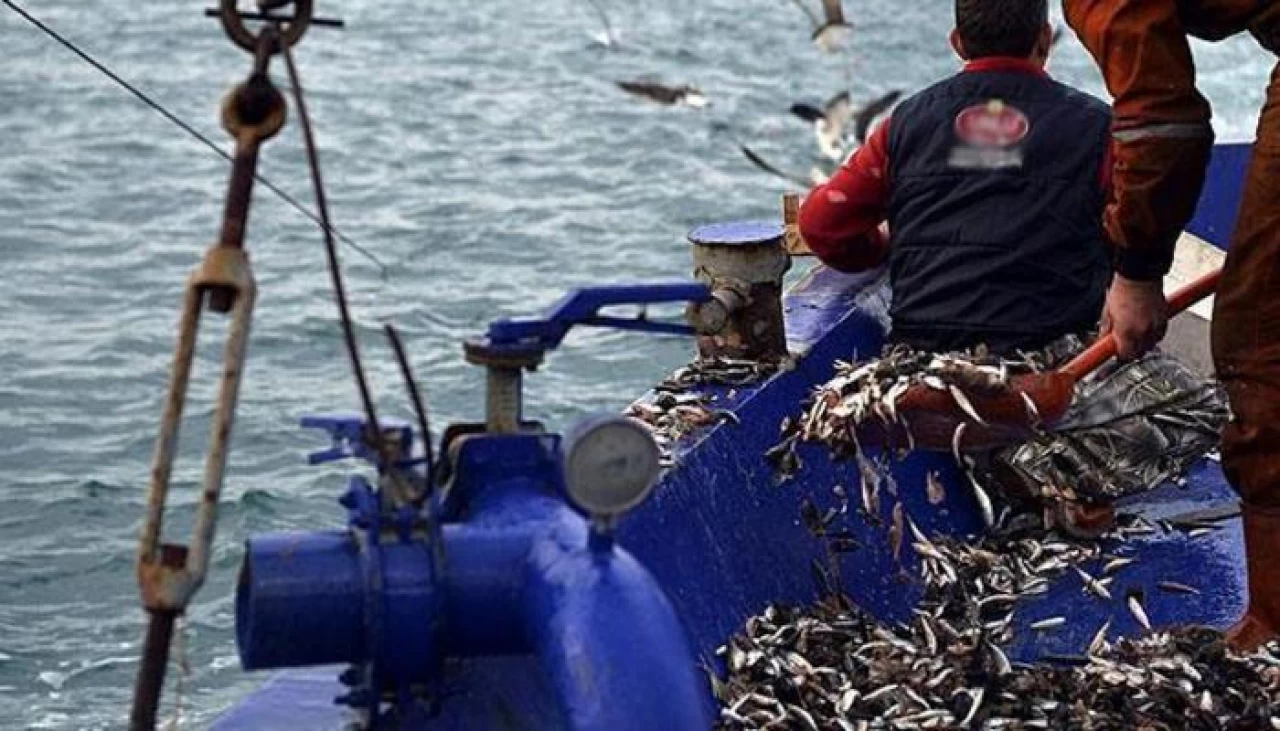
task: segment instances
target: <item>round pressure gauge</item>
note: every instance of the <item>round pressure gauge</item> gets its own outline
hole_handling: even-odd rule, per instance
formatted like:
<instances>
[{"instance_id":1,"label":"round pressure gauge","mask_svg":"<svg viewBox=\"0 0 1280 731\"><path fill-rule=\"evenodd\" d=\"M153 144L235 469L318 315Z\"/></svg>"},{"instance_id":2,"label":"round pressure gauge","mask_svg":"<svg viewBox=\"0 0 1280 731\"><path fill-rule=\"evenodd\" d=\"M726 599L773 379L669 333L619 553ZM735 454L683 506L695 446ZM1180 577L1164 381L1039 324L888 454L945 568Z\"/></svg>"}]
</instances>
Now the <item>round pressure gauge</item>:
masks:
<instances>
[{"instance_id":1,"label":"round pressure gauge","mask_svg":"<svg viewBox=\"0 0 1280 731\"><path fill-rule=\"evenodd\" d=\"M616 415L608 415L589 419L579 424L566 436L564 473L568 495L585 512L598 516L616 516L640 504L650 492L661 470L659 449L649 431L642 425L628 418Z\"/></svg>"}]
</instances>

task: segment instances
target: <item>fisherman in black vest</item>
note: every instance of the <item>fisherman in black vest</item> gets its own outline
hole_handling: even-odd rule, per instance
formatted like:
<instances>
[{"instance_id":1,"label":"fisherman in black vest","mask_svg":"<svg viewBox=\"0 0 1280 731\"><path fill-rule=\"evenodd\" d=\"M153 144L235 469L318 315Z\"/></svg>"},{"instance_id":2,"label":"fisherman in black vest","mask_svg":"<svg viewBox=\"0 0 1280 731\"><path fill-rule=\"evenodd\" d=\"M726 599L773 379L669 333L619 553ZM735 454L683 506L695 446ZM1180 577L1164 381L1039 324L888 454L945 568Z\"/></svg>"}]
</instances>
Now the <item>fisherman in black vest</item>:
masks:
<instances>
[{"instance_id":1,"label":"fisherman in black vest","mask_svg":"<svg viewBox=\"0 0 1280 731\"><path fill-rule=\"evenodd\" d=\"M857 272L887 264L892 295L890 340L920 351L943 352L980 349L1006 358L1034 352L1041 363L1058 364L1075 354L1098 330L1112 276L1112 250L1103 223L1110 190L1111 111L1103 102L1051 80L1043 69L1053 40L1046 0L956 0L956 27L951 36L952 47L966 63L962 72L906 100L826 184L812 191L800 211L800 234L819 258L834 269ZM989 454L975 454L983 481L1001 487L1006 497L1044 511L1047 524L1080 535L1097 535L1112 525L1114 499L1152 488L1177 475L1216 444L1215 429L1227 420L1222 391L1176 360L1157 351L1131 363L1113 365L1081 383L1070 411L1056 426L1072 433ZM1148 417L1156 412L1177 418L1160 421ZM1205 428L1179 429L1179 420Z\"/></svg>"},{"instance_id":2,"label":"fisherman in black vest","mask_svg":"<svg viewBox=\"0 0 1280 731\"><path fill-rule=\"evenodd\" d=\"M906 100L832 178L808 197L800 213L800 232L816 255L834 269L858 271L880 265L887 256L892 290L892 339L922 350L951 351L983 344L996 354L1040 349L1065 335L1089 333L1097 328L1111 276L1110 253L1102 225L1109 173L1110 112L1103 102L1050 79L1043 69L1053 40L1046 0L957 0L952 47L967 62L962 72ZM879 227L887 220L888 236Z\"/></svg>"}]
</instances>

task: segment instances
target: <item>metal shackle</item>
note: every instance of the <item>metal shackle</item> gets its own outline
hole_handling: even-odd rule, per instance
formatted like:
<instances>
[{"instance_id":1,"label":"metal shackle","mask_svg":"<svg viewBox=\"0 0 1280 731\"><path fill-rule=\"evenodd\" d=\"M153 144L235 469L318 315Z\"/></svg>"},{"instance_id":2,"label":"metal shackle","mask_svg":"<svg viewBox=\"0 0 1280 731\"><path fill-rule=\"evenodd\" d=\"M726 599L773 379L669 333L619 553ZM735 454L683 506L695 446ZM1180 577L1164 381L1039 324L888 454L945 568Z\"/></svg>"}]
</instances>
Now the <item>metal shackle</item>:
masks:
<instances>
[{"instance_id":1,"label":"metal shackle","mask_svg":"<svg viewBox=\"0 0 1280 731\"><path fill-rule=\"evenodd\" d=\"M295 7L292 16L280 16L277 22L281 23L281 34L271 53L279 53L284 45L292 47L301 39L311 24L314 10L313 0L290 0L286 3L279 0L271 0L258 3L261 9L270 16L271 11L278 10L291 4ZM221 0L219 18L228 37L238 46L251 53L257 52L259 36L248 29L245 24L245 18L239 10L237 0Z\"/></svg>"}]
</instances>

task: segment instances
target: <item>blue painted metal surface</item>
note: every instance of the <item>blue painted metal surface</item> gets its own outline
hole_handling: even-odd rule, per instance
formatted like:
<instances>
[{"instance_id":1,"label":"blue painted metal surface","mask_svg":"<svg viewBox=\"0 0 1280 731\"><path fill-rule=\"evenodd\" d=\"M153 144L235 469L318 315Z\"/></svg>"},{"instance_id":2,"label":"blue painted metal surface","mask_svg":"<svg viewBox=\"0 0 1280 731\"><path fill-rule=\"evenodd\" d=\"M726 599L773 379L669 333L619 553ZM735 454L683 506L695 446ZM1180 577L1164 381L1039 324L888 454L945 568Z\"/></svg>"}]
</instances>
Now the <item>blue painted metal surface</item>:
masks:
<instances>
[{"instance_id":1,"label":"blue painted metal surface","mask_svg":"<svg viewBox=\"0 0 1280 731\"><path fill-rule=\"evenodd\" d=\"M1252 145L1247 143L1234 143L1215 146L1207 174L1206 183L1196 214L1187 227L1188 231L1224 249L1228 248L1234 228L1241 199L1245 172L1251 155Z\"/></svg>"},{"instance_id":2,"label":"blue painted metal surface","mask_svg":"<svg viewBox=\"0 0 1280 731\"><path fill-rule=\"evenodd\" d=\"M678 302L702 302L710 299L710 289L704 285L693 283L600 287L576 290L552 307L546 316L537 319L503 320L491 324L487 333L488 346L495 349L520 348L522 353L532 350L546 352L558 346L570 329L576 325L600 326L638 331L693 335L693 329L686 325L658 322L640 318L622 318L599 316L599 310L608 306L658 304Z\"/></svg>"},{"instance_id":3,"label":"blue painted metal surface","mask_svg":"<svg viewBox=\"0 0 1280 731\"><path fill-rule=\"evenodd\" d=\"M682 626L660 589L641 564L621 549L589 540L586 521L566 505L561 494L559 438L545 435L476 435L461 443L449 502L453 521L443 525L442 545L448 569L437 576L430 544L398 529L399 540L386 538L375 493L362 478L354 478L342 502L351 511L353 532L274 535L250 539L237 597L237 636L246 669L368 663L380 686L399 695L398 715L431 716L430 702L410 698L410 688L424 686L443 696L443 687L431 688L447 661L481 657L523 656L536 659L535 673L554 702L541 701L542 715L529 717L526 703L519 704L525 721L538 728L702 730L710 724L712 709ZM360 434L363 427L342 419L318 419L307 423L330 425L340 434ZM347 705L365 705L371 696L359 686L344 696ZM352 670L346 684L355 685L360 671ZM494 721L487 708L475 721ZM401 720L380 727L403 728Z\"/></svg>"},{"instance_id":4,"label":"blue painted metal surface","mask_svg":"<svg viewBox=\"0 0 1280 731\"><path fill-rule=\"evenodd\" d=\"M358 413L317 415L304 417L301 421L302 428L324 430L330 435L332 442L330 448L308 454L308 464L314 465L347 459L357 459L376 464L378 457L366 439L364 415ZM384 417L379 419L379 427L385 432L395 432L396 443L402 445L404 451L410 452L413 444L413 430L407 421Z\"/></svg>"},{"instance_id":5,"label":"blue painted metal surface","mask_svg":"<svg viewBox=\"0 0 1280 731\"><path fill-rule=\"evenodd\" d=\"M887 323L887 293L872 275L847 276L820 267L792 290L785 302L790 350L800 356L795 367L753 387L706 389L739 419L694 434L676 446L677 465L667 473L651 499L623 522L618 538L664 589L702 661L718 667L715 649L749 617L773 602L806 603L816 599L824 583L839 585L865 609L888 622L905 620L919 592L910 548L895 562L887 540L888 515L895 499L922 530L932 534L967 535L981 530L975 503L948 455L913 454L892 467L893 485L882 486L883 504L877 515L861 515L857 506L860 478L854 464L832 462L824 448L807 446L799 451L804 465L794 479L780 484L761 454L776 442L781 419L795 415L804 396L832 375L834 360L865 357L879 351ZM1152 622L1165 625L1190 622L1221 626L1233 621L1243 608L1244 580L1239 528L1234 520L1212 535L1192 540L1178 532L1158 532L1116 550L1141 559L1117 575L1110 603L1085 595L1076 576L1060 578L1046 595L1021 607L1016 620L1021 630L1009 655L1022 661L1080 652L1103 621L1112 620L1112 637L1139 631L1123 603L1129 590L1142 590ZM554 684L529 655L464 657L446 673L446 701L438 718L408 720L401 728L559 728ZM312 671L295 671L273 679L262 691L214 727L220 731L274 728L340 729L340 712L317 707L315 700L338 686ZM1192 471L1186 488L1168 486L1127 503L1122 509L1160 519L1235 502L1217 464L1205 461ZM1246 150L1229 146L1216 151L1211 177L1192 231L1221 247L1227 244ZM848 537L849 553L831 556L826 543L809 534L800 517L803 503L810 502L821 512L843 506L835 486L840 485L852 503L828 529ZM515 624L484 612L447 629L460 644L507 643L513 638L488 635L488 628ZM927 471L938 471L947 487L945 502L935 506L928 503L923 485ZM1037 619L1066 614L1073 620L1056 633L1035 633L1026 627ZM1174 581L1202 588L1200 596L1171 596L1155 588L1158 581ZM476 560L465 541L454 552L465 565ZM498 520L484 524L492 531L508 531L511 526ZM281 707L292 711L291 723L278 723ZM471 464L484 480L484 461ZM498 584L489 588L495 598L505 590ZM724 238L740 237L742 232L727 230ZM492 608L493 600L474 603Z\"/></svg>"}]
</instances>

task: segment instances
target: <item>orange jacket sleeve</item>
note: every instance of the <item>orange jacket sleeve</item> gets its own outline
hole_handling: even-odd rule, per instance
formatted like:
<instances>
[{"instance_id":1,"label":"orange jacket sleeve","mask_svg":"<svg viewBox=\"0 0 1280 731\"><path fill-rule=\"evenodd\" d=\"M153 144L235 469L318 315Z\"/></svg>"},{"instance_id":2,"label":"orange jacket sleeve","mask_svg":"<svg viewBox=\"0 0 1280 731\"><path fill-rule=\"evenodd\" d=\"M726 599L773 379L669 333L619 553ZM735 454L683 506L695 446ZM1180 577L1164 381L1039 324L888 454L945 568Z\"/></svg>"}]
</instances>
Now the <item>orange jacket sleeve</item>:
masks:
<instances>
[{"instance_id":1,"label":"orange jacket sleeve","mask_svg":"<svg viewBox=\"0 0 1280 731\"><path fill-rule=\"evenodd\" d=\"M1179 16L1177 0L1064 0L1066 19L1099 65L1114 102L1113 171L1112 190L1104 219L1107 234L1115 248L1115 271L1131 279L1152 281L1169 272L1177 239L1193 214L1200 194L1213 141L1209 105L1195 87L1194 66L1185 29Z\"/></svg>"},{"instance_id":2,"label":"orange jacket sleeve","mask_svg":"<svg viewBox=\"0 0 1280 731\"><path fill-rule=\"evenodd\" d=\"M801 207L799 221L801 234L815 255L828 266L844 272L857 272L874 268L883 262L888 252L888 238L879 227L886 218L890 193L887 121L878 126L863 146L857 150L827 183L813 190Z\"/></svg>"}]
</instances>

